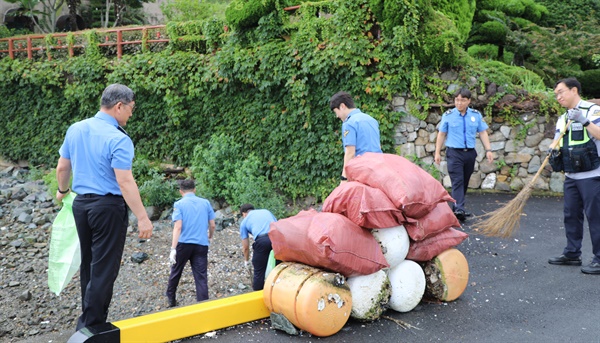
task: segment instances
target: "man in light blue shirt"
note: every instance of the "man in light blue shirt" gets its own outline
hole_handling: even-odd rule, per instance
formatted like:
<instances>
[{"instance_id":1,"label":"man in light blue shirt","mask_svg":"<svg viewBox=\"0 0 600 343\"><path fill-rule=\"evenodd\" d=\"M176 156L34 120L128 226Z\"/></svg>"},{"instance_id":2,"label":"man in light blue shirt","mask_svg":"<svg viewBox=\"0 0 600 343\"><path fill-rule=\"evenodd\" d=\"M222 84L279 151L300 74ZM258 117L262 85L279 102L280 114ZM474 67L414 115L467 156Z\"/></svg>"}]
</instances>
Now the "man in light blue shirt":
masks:
<instances>
[{"instance_id":1,"label":"man in light blue shirt","mask_svg":"<svg viewBox=\"0 0 600 343\"><path fill-rule=\"evenodd\" d=\"M80 278L82 305L82 313L77 322L77 331L89 326L106 323L110 303L112 299L113 287L119 271L125 242L128 223L127 205L138 219L139 239L151 238L153 226L146 212L131 170L134 153L134 147L130 138L122 128L133 114L135 106L134 92L126 86L119 84L111 84L102 93L100 111L93 117L75 123L69 127L62 145L59 150L60 156L56 170L58 189L56 197L60 202L71 189L77 193L72 208L81 248ZM71 174L74 178L70 189L69 185Z\"/></svg>"},{"instance_id":2,"label":"man in light blue shirt","mask_svg":"<svg viewBox=\"0 0 600 343\"><path fill-rule=\"evenodd\" d=\"M356 108L351 95L344 91L340 91L332 96L330 100L330 108L342 122L342 140L344 148L344 160L341 178L342 182L347 180L345 168L348 162L356 156L359 156L367 152L381 153L379 124L374 118Z\"/></svg>"},{"instance_id":3,"label":"man in light blue shirt","mask_svg":"<svg viewBox=\"0 0 600 343\"><path fill-rule=\"evenodd\" d=\"M207 260L208 248L215 229L215 214L209 200L195 196L195 182L189 178L180 182L180 192L182 198L174 203L174 209L172 217L174 224L171 251L169 258L171 263L171 271L166 294L169 308L176 306L176 292L183 269L189 260L195 282L197 301L208 300L207 269Z\"/></svg>"},{"instance_id":4,"label":"man in light blue shirt","mask_svg":"<svg viewBox=\"0 0 600 343\"><path fill-rule=\"evenodd\" d=\"M440 164L442 146L446 144L446 156L448 173L450 177L452 186L452 196L456 202L454 206L454 214L460 221L464 221L470 214L465 209L465 198L470 178L474 170L477 153L475 149L477 132L486 151L486 156L489 163L493 163L493 155L487 131L488 126L483 119L480 112L469 107L471 100L471 92L465 88L461 88L454 95L455 108L445 112L442 116L436 141L436 148L434 157L435 163Z\"/></svg>"},{"instance_id":5,"label":"man in light blue shirt","mask_svg":"<svg viewBox=\"0 0 600 343\"><path fill-rule=\"evenodd\" d=\"M240 225L240 236L242 240L242 245L244 257L245 268L249 268L249 234L253 236L254 242L252 246L253 250L252 264L254 269L253 280L253 291L262 290L264 287L264 281L269 255L272 249L271 242L268 235L270 228L270 224L277 221L274 215L269 211L265 209L254 209L253 204L245 204L240 207L240 211L244 219L242 221Z\"/></svg>"}]
</instances>

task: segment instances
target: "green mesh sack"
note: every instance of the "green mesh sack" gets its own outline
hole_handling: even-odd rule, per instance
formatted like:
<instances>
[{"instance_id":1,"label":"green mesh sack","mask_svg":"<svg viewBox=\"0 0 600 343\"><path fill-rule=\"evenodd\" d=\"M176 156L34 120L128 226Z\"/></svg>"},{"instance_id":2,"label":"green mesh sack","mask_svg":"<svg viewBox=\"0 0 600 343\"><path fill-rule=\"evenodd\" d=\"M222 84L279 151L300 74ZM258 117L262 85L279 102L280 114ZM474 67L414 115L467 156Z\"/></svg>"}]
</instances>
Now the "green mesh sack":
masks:
<instances>
[{"instance_id":1,"label":"green mesh sack","mask_svg":"<svg viewBox=\"0 0 600 343\"><path fill-rule=\"evenodd\" d=\"M48 285L50 290L57 295L65 288L79 268L81 260L79 240L75 224L72 208L73 201L76 195L75 193L71 192L63 198L63 206L57 215L53 223L51 232L48 267Z\"/></svg>"},{"instance_id":2,"label":"green mesh sack","mask_svg":"<svg viewBox=\"0 0 600 343\"><path fill-rule=\"evenodd\" d=\"M273 250L272 249L269 255L269 256L265 273L265 279L268 277L269 273L273 270L276 265L276 261Z\"/></svg>"}]
</instances>

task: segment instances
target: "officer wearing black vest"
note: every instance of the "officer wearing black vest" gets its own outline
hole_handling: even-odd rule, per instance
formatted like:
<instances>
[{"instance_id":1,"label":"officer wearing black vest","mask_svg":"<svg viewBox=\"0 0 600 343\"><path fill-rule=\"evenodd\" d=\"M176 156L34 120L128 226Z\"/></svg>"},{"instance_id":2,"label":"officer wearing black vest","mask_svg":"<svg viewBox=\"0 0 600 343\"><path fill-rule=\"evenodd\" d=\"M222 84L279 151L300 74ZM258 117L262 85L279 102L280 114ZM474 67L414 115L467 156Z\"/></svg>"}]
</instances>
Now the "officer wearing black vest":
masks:
<instances>
[{"instance_id":1,"label":"officer wearing black vest","mask_svg":"<svg viewBox=\"0 0 600 343\"><path fill-rule=\"evenodd\" d=\"M567 112L560 116L556 125L555 142L558 138L570 119L571 124L563 138L558 143L561 159L560 163L552 163L554 171L564 171L566 176L564 184L564 223L567 242L562 255L548 259L549 264L582 266L581 250L583 234L584 214L588 222L594 258L590 264L581 268L582 272L588 274L600 274L600 159L598 155L600 148L600 106L590 102L584 101L580 98L581 90L581 85L576 78L567 78L558 81L555 85L554 92L557 100L562 107L566 108Z\"/></svg>"}]
</instances>

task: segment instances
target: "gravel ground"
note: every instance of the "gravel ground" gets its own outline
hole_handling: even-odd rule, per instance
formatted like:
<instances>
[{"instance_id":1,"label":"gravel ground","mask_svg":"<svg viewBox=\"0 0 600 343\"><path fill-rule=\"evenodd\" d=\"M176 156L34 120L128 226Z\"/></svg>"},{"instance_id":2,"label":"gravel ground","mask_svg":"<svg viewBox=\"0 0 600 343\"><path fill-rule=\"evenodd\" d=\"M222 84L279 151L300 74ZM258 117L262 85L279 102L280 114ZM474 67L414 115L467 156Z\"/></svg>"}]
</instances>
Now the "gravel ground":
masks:
<instances>
[{"instance_id":1,"label":"gravel ground","mask_svg":"<svg viewBox=\"0 0 600 343\"><path fill-rule=\"evenodd\" d=\"M35 232L37 242L26 247L15 248L9 244L0 245L0 255L3 261L0 270L0 342L25 342L40 341L44 337L61 332L73 333L81 310L79 283L79 275L75 274L73 279L58 297L47 288L48 244L51 231L48 225L35 228L17 226L23 233L15 233L15 229L10 224L2 227L4 231L11 231L20 237L31 235ZM110 307L108 321L116 321L167 309L164 295L170 270L168 260L171 238L171 222L167 220L154 221L154 232L152 238L145 242L140 242L136 233L130 228L126 244L120 272L115 284L113 299ZM216 299L252 291L250 274L244 269L238 225L235 224L215 233L209 249L208 266L209 298ZM191 270L188 264L180 281L177 294L179 306L195 304L195 287ZM141 252L148 254L148 259L140 263L132 262L132 253ZM58 211L58 207L53 210L53 216Z\"/></svg>"}]
</instances>

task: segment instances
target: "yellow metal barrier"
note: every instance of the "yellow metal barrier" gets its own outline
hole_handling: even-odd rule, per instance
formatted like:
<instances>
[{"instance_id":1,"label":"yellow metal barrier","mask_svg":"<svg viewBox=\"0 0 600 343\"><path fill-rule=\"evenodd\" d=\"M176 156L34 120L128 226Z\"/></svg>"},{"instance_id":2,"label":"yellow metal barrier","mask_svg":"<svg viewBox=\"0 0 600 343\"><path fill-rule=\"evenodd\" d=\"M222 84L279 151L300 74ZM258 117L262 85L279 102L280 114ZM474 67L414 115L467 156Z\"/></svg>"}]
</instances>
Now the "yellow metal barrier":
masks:
<instances>
[{"instance_id":1,"label":"yellow metal barrier","mask_svg":"<svg viewBox=\"0 0 600 343\"><path fill-rule=\"evenodd\" d=\"M270 313L264 303L262 290L249 293L205 302L124 320L111 323L120 329L120 342L165 342L201 334L223 328L269 317Z\"/></svg>"}]
</instances>

